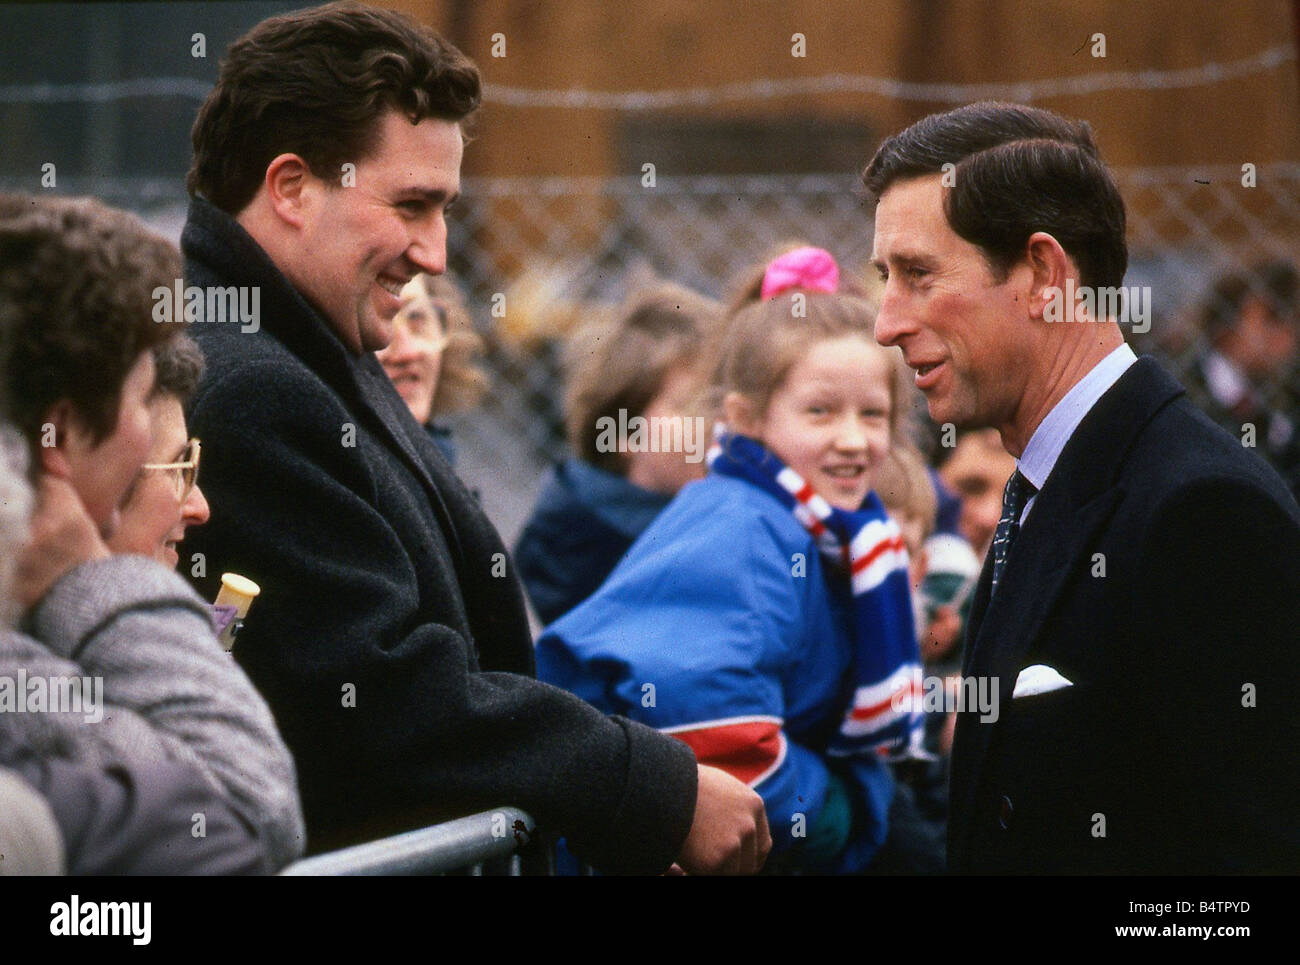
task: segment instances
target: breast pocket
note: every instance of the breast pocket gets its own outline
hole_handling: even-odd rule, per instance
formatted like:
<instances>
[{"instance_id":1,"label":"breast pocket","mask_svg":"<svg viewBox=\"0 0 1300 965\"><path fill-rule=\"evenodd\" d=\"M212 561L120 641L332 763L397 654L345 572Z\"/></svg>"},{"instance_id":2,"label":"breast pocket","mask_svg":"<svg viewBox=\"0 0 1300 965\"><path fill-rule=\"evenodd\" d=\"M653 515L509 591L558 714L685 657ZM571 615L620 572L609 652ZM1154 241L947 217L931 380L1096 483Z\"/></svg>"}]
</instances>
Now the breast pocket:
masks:
<instances>
[{"instance_id":1,"label":"breast pocket","mask_svg":"<svg viewBox=\"0 0 1300 965\"><path fill-rule=\"evenodd\" d=\"M995 743L1001 778L1008 784L1044 788L1066 786L1089 781L1101 762L1095 740L1099 735L1099 712L1096 689L1087 684L1077 684L1061 689L1008 701Z\"/></svg>"}]
</instances>

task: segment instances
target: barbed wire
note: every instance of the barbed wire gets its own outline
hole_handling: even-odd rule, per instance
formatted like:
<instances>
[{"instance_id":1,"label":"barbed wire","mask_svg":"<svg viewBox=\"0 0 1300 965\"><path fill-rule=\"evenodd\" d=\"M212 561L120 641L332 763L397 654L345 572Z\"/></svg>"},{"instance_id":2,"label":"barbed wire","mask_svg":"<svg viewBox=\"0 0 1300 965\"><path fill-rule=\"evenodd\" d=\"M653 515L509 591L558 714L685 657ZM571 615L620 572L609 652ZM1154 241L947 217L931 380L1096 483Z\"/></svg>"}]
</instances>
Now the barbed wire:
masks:
<instances>
[{"instance_id":1,"label":"barbed wire","mask_svg":"<svg viewBox=\"0 0 1300 965\"><path fill-rule=\"evenodd\" d=\"M736 175L660 175L653 190L645 186L640 175L593 175L469 176L463 179L462 190L467 199L509 198L514 197L547 198L587 195L699 194L740 194L807 193L841 191L852 193L861 187L859 171L787 174L783 173ZM86 194L115 199L128 198L144 202L188 201L183 178L151 176L72 176L60 177L60 194ZM1203 165L1110 166L1111 172L1127 187L1197 184L1239 183L1243 173L1239 165L1208 164ZM1278 178L1300 182L1300 161L1258 162L1255 173L1259 179ZM41 174L34 172L28 177L0 174L0 191L18 192L35 190Z\"/></svg>"},{"instance_id":2,"label":"barbed wire","mask_svg":"<svg viewBox=\"0 0 1300 965\"><path fill-rule=\"evenodd\" d=\"M909 82L888 78L838 73L814 78L764 79L707 87L694 87L677 90L608 92L581 89L543 90L488 84L483 99L508 106L635 111L707 105L736 100L757 100L799 95L849 93L873 94L896 100L944 103L964 103L982 100L1008 100L1025 103L1041 99L1118 90L1169 90L1212 84L1270 70L1297 58L1294 47L1282 44L1243 59L1223 64L1212 62L1194 67L1172 70L1119 71L1026 81L971 84Z\"/></svg>"},{"instance_id":3,"label":"barbed wire","mask_svg":"<svg viewBox=\"0 0 1300 965\"><path fill-rule=\"evenodd\" d=\"M1212 84L1272 70L1297 58L1294 46L1281 44L1240 60L1169 70L1116 71L1014 82L966 83L909 82L893 78L839 73L807 78L772 79L766 78L720 85L653 91L598 91L586 89L539 89L490 84L484 86L484 101L505 106L632 111L707 106L730 101L844 93L871 94L895 100L941 103L964 103L981 100L1009 100L1024 103L1065 96L1078 96L1117 90L1172 90ZM0 85L0 104L102 103L145 97L180 97L203 101L211 90L211 83L196 78L161 77L87 83Z\"/></svg>"},{"instance_id":4,"label":"barbed wire","mask_svg":"<svg viewBox=\"0 0 1300 965\"><path fill-rule=\"evenodd\" d=\"M0 86L0 103L20 104L103 103L147 97L179 97L203 101L214 87L211 82L195 78L177 77L157 77L98 82L57 84L45 83Z\"/></svg>"}]
</instances>

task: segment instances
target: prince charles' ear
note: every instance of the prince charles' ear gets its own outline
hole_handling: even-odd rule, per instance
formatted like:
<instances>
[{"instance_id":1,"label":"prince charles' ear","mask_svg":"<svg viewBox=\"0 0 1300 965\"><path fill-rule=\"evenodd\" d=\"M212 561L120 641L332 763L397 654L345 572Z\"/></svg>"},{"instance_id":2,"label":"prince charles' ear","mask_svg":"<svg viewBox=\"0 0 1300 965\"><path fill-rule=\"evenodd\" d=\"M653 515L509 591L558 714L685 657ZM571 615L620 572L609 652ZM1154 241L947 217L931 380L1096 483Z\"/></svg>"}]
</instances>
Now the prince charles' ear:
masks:
<instances>
[{"instance_id":1,"label":"prince charles' ear","mask_svg":"<svg viewBox=\"0 0 1300 965\"><path fill-rule=\"evenodd\" d=\"M1077 288L1079 276L1077 266L1054 236L1046 232L1039 231L1032 234L1026 242L1025 261L1031 272L1029 296L1029 311L1032 318L1040 321L1053 310L1053 303L1059 310L1061 295L1067 290L1067 280L1072 277ZM1067 303L1073 308L1073 298Z\"/></svg>"}]
</instances>

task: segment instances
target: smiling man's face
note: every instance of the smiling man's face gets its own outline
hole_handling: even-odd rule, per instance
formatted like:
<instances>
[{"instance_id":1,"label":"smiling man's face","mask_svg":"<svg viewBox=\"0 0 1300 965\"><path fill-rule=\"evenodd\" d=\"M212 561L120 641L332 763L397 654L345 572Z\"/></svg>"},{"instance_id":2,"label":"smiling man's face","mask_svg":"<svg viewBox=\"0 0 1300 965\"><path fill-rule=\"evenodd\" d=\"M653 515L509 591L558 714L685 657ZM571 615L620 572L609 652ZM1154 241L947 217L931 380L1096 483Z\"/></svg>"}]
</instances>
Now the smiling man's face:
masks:
<instances>
[{"instance_id":1,"label":"smiling man's face","mask_svg":"<svg viewBox=\"0 0 1300 965\"><path fill-rule=\"evenodd\" d=\"M393 338L393 318L401 306L400 290L418 271L440 274L446 269L446 208L458 195L463 143L458 123L428 118L415 125L397 111L388 111L380 121L380 141L372 158L356 161L355 183L345 187L343 171L331 184L307 174L300 243L291 255L294 263L280 266L302 294L329 320L346 346L355 352L382 350Z\"/></svg>"},{"instance_id":2,"label":"smiling man's face","mask_svg":"<svg viewBox=\"0 0 1300 965\"><path fill-rule=\"evenodd\" d=\"M1001 428L1014 422L1033 364L1035 334L1028 322L1025 267L1015 266L1005 281L996 280L979 248L955 234L945 218L940 174L897 181L883 192L876 211L873 262L886 280L874 333L881 345L900 345L907 364L917 371L915 383L926 397L931 417L938 423Z\"/></svg>"}]
</instances>

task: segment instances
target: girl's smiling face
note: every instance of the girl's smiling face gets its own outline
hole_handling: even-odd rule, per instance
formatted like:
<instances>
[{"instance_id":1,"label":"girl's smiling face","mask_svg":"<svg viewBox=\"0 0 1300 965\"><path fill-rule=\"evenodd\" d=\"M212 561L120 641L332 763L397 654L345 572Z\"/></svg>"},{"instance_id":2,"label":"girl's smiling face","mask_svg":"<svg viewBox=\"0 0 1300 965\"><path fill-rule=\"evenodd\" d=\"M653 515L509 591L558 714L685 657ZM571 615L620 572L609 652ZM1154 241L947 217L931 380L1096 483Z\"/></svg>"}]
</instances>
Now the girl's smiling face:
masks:
<instances>
[{"instance_id":1,"label":"girl's smiling face","mask_svg":"<svg viewBox=\"0 0 1300 965\"><path fill-rule=\"evenodd\" d=\"M853 335L818 340L792 365L782 383L772 392L765 413L755 418L745 398L733 392L724 403L730 427L761 442L807 482L833 507L856 511L871 489L890 443L891 367L885 351L861 336Z\"/></svg>"}]
</instances>

